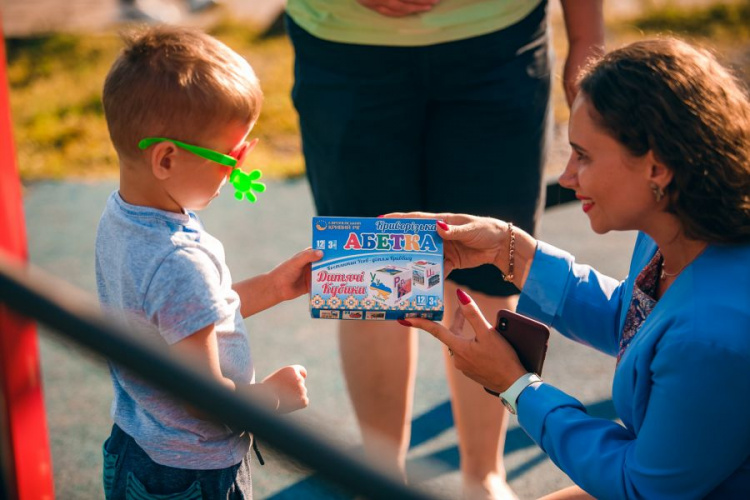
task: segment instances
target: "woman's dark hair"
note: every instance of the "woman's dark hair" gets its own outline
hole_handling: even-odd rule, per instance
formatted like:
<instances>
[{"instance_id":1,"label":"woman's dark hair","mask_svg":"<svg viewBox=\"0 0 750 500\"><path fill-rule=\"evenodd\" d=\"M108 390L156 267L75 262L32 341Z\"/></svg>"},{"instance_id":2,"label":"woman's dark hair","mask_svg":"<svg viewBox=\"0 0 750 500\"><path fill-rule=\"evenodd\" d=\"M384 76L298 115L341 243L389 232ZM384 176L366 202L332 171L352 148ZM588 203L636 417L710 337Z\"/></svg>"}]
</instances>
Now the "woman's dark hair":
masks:
<instances>
[{"instance_id":1,"label":"woman's dark hair","mask_svg":"<svg viewBox=\"0 0 750 500\"><path fill-rule=\"evenodd\" d=\"M746 91L736 78L708 52L678 40L670 38L637 42L611 52L591 64L584 72L579 81L580 89L595 109L593 119L634 156L639 157L650 151L673 172L673 179L666 189L669 211L679 218L687 237L710 242L731 243L750 241L750 103Z\"/></svg>"}]
</instances>

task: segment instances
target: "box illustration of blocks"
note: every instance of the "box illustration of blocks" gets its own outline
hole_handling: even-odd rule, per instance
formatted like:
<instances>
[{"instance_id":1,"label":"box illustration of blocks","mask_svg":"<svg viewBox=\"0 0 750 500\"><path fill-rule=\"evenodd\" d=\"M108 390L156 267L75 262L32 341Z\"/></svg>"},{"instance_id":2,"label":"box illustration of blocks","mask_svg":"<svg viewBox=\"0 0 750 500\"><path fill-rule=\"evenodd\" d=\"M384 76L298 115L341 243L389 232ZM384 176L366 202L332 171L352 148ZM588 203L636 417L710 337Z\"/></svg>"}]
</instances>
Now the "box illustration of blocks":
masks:
<instances>
[{"instance_id":1,"label":"box illustration of blocks","mask_svg":"<svg viewBox=\"0 0 750 500\"><path fill-rule=\"evenodd\" d=\"M412 274L409 269L395 266L388 266L370 273L370 283L368 289L368 293L370 297L391 307L395 306L400 302L406 300L411 296L412 288Z\"/></svg>"},{"instance_id":2,"label":"box illustration of blocks","mask_svg":"<svg viewBox=\"0 0 750 500\"><path fill-rule=\"evenodd\" d=\"M411 266L412 270L412 277L414 289L427 290L441 283L441 279L442 265L436 263L420 260L422 261L413 262Z\"/></svg>"}]
</instances>

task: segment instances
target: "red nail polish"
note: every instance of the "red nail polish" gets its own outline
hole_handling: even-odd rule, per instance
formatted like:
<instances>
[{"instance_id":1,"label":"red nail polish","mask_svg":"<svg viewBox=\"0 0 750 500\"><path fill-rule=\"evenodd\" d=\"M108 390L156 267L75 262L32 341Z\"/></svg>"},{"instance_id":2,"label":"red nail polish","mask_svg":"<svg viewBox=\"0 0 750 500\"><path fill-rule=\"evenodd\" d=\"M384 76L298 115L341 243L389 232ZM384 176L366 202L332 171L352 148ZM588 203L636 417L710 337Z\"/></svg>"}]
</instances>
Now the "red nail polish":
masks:
<instances>
[{"instance_id":1,"label":"red nail polish","mask_svg":"<svg viewBox=\"0 0 750 500\"><path fill-rule=\"evenodd\" d=\"M437 226L441 228L442 230L447 231L449 230L449 226L443 221L441 220L437 220L439 221L436 221Z\"/></svg>"},{"instance_id":2,"label":"red nail polish","mask_svg":"<svg viewBox=\"0 0 750 500\"><path fill-rule=\"evenodd\" d=\"M464 291L459 288L456 292L458 299L462 305L466 305L470 303L471 299Z\"/></svg>"},{"instance_id":3,"label":"red nail polish","mask_svg":"<svg viewBox=\"0 0 750 500\"><path fill-rule=\"evenodd\" d=\"M383 215L378 215L377 218L382 218L385 216Z\"/></svg>"},{"instance_id":4,"label":"red nail polish","mask_svg":"<svg viewBox=\"0 0 750 500\"><path fill-rule=\"evenodd\" d=\"M412 325L413 324L408 321L403 319L398 319L397 322L403 326L411 327Z\"/></svg>"}]
</instances>

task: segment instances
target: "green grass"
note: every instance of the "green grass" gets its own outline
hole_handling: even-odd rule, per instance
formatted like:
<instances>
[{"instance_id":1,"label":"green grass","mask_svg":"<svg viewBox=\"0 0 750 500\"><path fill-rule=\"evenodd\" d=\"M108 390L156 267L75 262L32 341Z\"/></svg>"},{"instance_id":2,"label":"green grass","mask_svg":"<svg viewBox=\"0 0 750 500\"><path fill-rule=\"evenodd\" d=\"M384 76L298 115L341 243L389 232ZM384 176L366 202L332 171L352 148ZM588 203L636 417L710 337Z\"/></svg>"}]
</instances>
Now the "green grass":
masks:
<instances>
[{"instance_id":1,"label":"green grass","mask_svg":"<svg viewBox=\"0 0 750 500\"><path fill-rule=\"evenodd\" d=\"M7 39L8 69L12 112L19 167L23 179L54 178L70 175L101 174L116 171L114 155L109 145L100 99L101 86L109 62L118 51L119 43L117 36L86 36L59 34L20 40Z\"/></svg>"},{"instance_id":2,"label":"green grass","mask_svg":"<svg viewBox=\"0 0 750 500\"><path fill-rule=\"evenodd\" d=\"M116 157L109 141L101 105L101 87L108 68L122 46L116 32L102 34L56 34L31 38L6 40L13 120L20 174L25 181L71 177L90 177L113 176L117 174ZM258 73L265 95L264 109L252 135L261 139L250 158L250 166L261 168L267 178L282 178L302 175L304 171L296 114L291 102L293 51L286 36L264 37L245 23L226 17L208 31L245 57ZM716 4L696 9L677 8L674 3L658 8L648 7L650 0L643 0L644 12L638 19L608 23L608 44L611 48L657 32L671 32L687 38L707 39L742 73L750 77L750 4L746 1ZM561 123L568 118L559 82L554 83L555 117ZM554 43L560 62L566 51L564 36L555 36Z\"/></svg>"},{"instance_id":3,"label":"green grass","mask_svg":"<svg viewBox=\"0 0 750 500\"><path fill-rule=\"evenodd\" d=\"M711 38L723 38L729 36L747 38L750 34L750 2L743 1L736 3L719 3L699 8L686 9L671 3L660 8L652 9L645 15L635 21L635 26L646 31L667 31L692 36Z\"/></svg>"},{"instance_id":4,"label":"green grass","mask_svg":"<svg viewBox=\"0 0 750 500\"><path fill-rule=\"evenodd\" d=\"M101 103L101 88L109 67L121 48L120 38L115 32L106 34L54 34L31 38L6 40L11 106L20 175L25 181L69 177L90 177L113 176L117 174L117 159L109 141ZM296 116L289 95L291 90L293 56L289 41L284 37L265 38L245 24L224 20L209 31L249 60L260 79L265 95L263 113L252 133L260 142L249 159L251 166L263 169L265 177L291 177L304 174Z\"/></svg>"},{"instance_id":5,"label":"green grass","mask_svg":"<svg viewBox=\"0 0 750 500\"><path fill-rule=\"evenodd\" d=\"M641 15L635 19L613 26L622 44L640 38L658 35L673 35L709 49L743 81L750 84L750 0L727 0L716 2L700 7L686 8L677 6L675 1L668 2L659 7L651 7L653 0L642 0L646 7Z\"/></svg>"}]
</instances>

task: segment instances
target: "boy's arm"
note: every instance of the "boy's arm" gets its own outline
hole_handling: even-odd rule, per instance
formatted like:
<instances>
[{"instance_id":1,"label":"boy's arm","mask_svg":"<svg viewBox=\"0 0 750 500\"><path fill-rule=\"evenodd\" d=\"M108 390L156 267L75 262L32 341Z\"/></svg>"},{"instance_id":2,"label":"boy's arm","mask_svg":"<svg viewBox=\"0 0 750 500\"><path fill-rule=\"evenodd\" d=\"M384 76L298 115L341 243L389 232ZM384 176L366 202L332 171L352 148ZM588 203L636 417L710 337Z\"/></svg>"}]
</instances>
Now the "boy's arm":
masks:
<instances>
[{"instance_id":1,"label":"boy's arm","mask_svg":"<svg viewBox=\"0 0 750 500\"><path fill-rule=\"evenodd\" d=\"M323 257L323 251L307 248L268 272L240 282L233 284L233 289L240 295L241 305L241 315L245 318L276 305L281 302L293 299L310 292L311 264Z\"/></svg>"},{"instance_id":2,"label":"boy's arm","mask_svg":"<svg viewBox=\"0 0 750 500\"><path fill-rule=\"evenodd\" d=\"M247 394L270 409L281 413L285 413L306 407L308 402L304 382L306 375L305 369L297 365L284 367L265 379L262 383L237 385L234 381L224 376L221 371L215 326L212 324L199 330L182 340L172 345L171 349L174 353L198 367L205 367L209 375L222 385L241 394ZM188 406L187 410L192 416L204 420L209 419L206 415L194 407Z\"/></svg>"},{"instance_id":3,"label":"boy's arm","mask_svg":"<svg viewBox=\"0 0 750 500\"><path fill-rule=\"evenodd\" d=\"M171 350L181 358L187 361L193 366L205 368L208 375L227 388L234 391L239 389L235 382L223 375L220 366L217 335L216 337L215 325L211 324L199 330L171 346ZM278 406L278 397L270 393L267 387L253 391L270 408L275 410ZM187 410L192 416L204 420L209 418L194 407L188 406Z\"/></svg>"}]
</instances>

